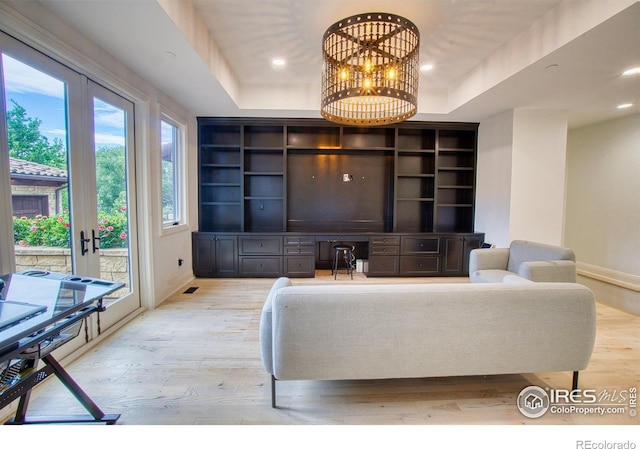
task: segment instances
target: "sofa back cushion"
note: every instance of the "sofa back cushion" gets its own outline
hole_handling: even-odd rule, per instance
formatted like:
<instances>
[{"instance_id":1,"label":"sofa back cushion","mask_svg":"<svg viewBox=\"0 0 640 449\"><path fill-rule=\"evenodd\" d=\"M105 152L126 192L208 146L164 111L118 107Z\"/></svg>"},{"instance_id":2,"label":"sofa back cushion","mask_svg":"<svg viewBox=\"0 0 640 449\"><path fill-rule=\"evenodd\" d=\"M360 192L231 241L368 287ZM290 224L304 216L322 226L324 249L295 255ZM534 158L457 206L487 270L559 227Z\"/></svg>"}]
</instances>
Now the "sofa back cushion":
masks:
<instances>
[{"instance_id":1,"label":"sofa back cushion","mask_svg":"<svg viewBox=\"0 0 640 449\"><path fill-rule=\"evenodd\" d=\"M595 337L595 300L593 294L581 284L524 282L513 284L477 284L463 283L441 284L341 284L292 286L278 290L273 299L273 361L269 363L276 378L282 380L305 379L370 379L524 373L543 371L579 371L586 367L592 351Z\"/></svg>"},{"instance_id":2,"label":"sofa back cushion","mask_svg":"<svg viewBox=\"0 0 640 449\"><path fill-rule=\"evenodd\" d=\"M558 246L551 245L521 240L513 240L510 246L509 260L507 270L516 273L517 273L522 262L527 262L538 261L561 260L570 260L575 262L575 253L570 249Z\"/></svg>"}]
</instances>

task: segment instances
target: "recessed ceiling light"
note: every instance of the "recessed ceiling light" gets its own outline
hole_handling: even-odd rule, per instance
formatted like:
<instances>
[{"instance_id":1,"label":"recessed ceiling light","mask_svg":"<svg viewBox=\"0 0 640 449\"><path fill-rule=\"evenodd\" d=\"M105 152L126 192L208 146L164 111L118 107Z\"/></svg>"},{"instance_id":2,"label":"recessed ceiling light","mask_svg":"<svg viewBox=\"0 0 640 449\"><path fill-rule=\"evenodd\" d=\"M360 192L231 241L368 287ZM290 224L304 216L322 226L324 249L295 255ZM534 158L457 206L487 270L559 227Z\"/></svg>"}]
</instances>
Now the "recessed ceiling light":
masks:
<instances>
[{"instance_id":1,"label":"recessed ceiling light","mask_svg":"<svg viewBox=\"0 0 640 449\"><path fill-rule=\"evenodd\" d=\"M634 67L624 71L622 74L624 76L628 76L633 75L640 74L640 67Z\"/></svg>"},{"instance_id":2,"label":"recessed ceiling light","mask_svg":"<svg viewBox=\"0 0 640 449\"><path fill-rule=\"evenodd\" d=\"M433 64L425 64L421 66L420 69L423 72L425 72L433 70L434 67Z\"/></svg>"},{"instance_id":3,"label":"recessed ceiling light","mask_svg":"<svg viewBox=\"0 0 640 449\"><path fill-rule=\"evenodd\" d=\"M631 103L624 103L626 104L621 104L617 106L617 109L624 109L632 107L634 105Z\"/></svg>"},{"instance_id":4,"label":"recessed ceiling light","mask_svg":"<svg viewBox=\"0 0 640 449\"><path fill-rule=\"evenodd\" d=\"M285 65L286 63L287 62L283 59L279 58L274 58L272 61L272 65L276 67L281 67Z\"/></svg>"}]
</instances>

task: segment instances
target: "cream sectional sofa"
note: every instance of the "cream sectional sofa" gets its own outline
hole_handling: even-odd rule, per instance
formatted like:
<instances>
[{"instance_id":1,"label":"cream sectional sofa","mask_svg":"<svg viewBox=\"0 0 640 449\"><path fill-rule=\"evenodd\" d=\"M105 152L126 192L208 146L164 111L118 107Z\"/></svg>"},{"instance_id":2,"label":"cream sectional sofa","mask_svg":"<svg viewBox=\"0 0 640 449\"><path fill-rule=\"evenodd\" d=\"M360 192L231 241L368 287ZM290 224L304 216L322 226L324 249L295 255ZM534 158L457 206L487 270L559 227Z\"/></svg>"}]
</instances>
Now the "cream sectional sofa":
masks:
<instances>
[{"instance_id":1,"label":"cream sectional sofa","mask_svg":"<svg viewBox=\"0 0 640 449\"><path fill-rule=\"evenodd\" d=\"M567 371L573 372L573 389L577 388L577 372L587 367L594 345L596 316L594 295L586 287L573 283L538 283L534 282L482 284L461 283L443 284L344 284L307 286L294 286L288 278L279 278L273 285L263 306L260 325L261 362L272 379L272 406L276 408L276 380L318 380L411 378Z\"/></svg>"}]
</instances>

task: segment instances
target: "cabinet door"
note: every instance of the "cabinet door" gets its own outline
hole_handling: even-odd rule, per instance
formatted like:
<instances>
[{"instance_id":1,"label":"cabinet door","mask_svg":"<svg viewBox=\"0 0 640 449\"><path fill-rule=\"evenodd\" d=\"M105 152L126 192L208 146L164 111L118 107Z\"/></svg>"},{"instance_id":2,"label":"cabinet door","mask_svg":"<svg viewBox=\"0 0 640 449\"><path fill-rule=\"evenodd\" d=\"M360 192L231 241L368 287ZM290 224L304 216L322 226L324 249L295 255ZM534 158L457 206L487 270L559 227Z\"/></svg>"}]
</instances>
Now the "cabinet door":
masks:
<instances>
[{"instance_id":1,"label":"cabinet door","mask_svg":"<svg viewBox=\"0 0 640 449\"><path fill-rule=\"evenodd\" d=\"M237 237L233 236L217 236L215 242L215 275L218 277L234 277L238 275L237 262Z\"/></svg>"},{"instance_id":2,"label":"cabinet door","mask_svg":"<svg viewBox=\"0 0 640 449\"><path fill-rule=\"evenodd\" d=\"M469 272L469 266L470 252L474 249L480 248L480 247L484 241L484 234L473 235L465 236L464 246L464 250L463 269L462 275L468 276Z\"/></svg>"},{"instance_id":3,"label":"cabinet door","mask_svg":"<svg viewBox=\"0 0 640 449\"><path fill-rule=\"evenodd\" d=\"M210 234L198 234L193 236L192 244L193 250L193 272L196 277L215 277L215 253L215 236Z\"/></svg>"},{"instance_id":4,"label":"cabinet door","mask_svg":"<svg viewBox=\"0 0 640 449\"><path fill-rule=\"evenodd\" d=\"M443 275L461 275L463 268L463 257L464 237L460 236L449 236L443 237L444 245L444 253Z\"/></svg>"},{"instance_id":5,"label":"cabinet door","mask_svg":"<svg viewBox=\"0 0 640 449\"><path fill-rule=\"evenodd\" d=\"M443 274L454 276L467 276L469 268L469 258L471 250L480 247L484 239L484 234L462 235L444 237L444 255Z\"/></svg>"}]
</instances>

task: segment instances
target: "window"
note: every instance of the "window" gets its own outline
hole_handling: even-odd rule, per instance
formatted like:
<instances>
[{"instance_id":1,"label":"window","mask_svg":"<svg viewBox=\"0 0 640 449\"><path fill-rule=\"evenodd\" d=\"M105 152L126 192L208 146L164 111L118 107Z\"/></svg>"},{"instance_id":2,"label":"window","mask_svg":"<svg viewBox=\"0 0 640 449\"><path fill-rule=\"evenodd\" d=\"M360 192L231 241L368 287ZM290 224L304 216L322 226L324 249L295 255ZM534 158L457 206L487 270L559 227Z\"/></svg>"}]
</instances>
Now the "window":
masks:
<instances>
[{"instance_id":1,"label":"window","mask_svg":"<svg viewBox=\"0 0 640 449\"><path fill-rule=\"evenodd\" d=\"M181 152L181 135L180 128L174 122L164 117L161 122L161 157L162 189L162 211L163 227L176 226L182 222L181 203L181 166L180 162Z\"/></svg>"}]
</instances>

